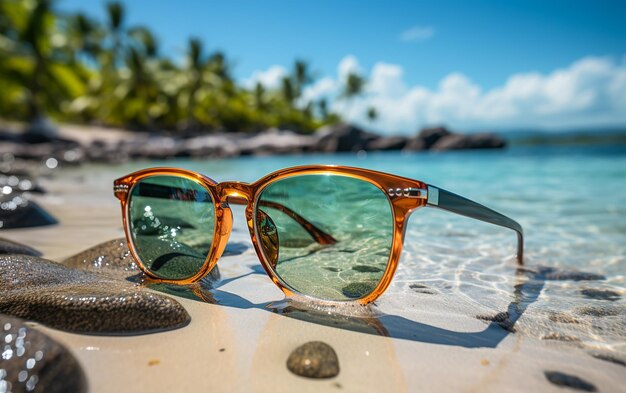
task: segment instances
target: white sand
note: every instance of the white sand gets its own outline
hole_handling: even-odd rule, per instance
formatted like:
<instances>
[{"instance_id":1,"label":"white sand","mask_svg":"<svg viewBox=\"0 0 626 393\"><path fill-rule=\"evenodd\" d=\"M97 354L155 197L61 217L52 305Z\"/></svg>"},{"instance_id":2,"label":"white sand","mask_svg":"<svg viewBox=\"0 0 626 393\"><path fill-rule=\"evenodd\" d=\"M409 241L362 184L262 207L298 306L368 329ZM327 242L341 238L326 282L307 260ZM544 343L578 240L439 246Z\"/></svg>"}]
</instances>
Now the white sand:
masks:
<instances>
[{"instance_id":1,"label":"white sand","mask_svg":"<svg viewBox=\"0 0 626 393\"><path fill-rule=\"evenodd\" d=\"M414 306L402 316L412 322L415 332L403 330L383 317L383 327L396 335L400 330L407 339L390 338L306 322L271 312L257 305L283 299L282 294L264 274L248 274L258 261L251 248L242 255L225 257L219 262L223 279L242 276L218 288L216 295L221 304L209 304L177 297L192 317L191 325L174 331L131 337L106 337L71 334L44 327L40 328L69 347L85 368L91 392L172 392L183 391L238 392L298 392L323 391L366 392L440 391L489 392L513 391L534 392L565 391L547 382L543 371L554 370L576 375L596 385L600 392L623 392L626 381L624 367L594 358L574 344L538 340L520 333L506 335L495 347L469 348L463 332L484 332L487 325L470 315L447 311L463 307L463 299L452 299L447 295L403 294L403 301ZM1 236L36 247L52 259L60 259L99 243L123 235L118 202L112 197L111 178L97 174L88 181L80 181L81 177L70 175L63 183L51 182L44 184L51 192L38 200L62 222L58 227L3 231ZM339 357L341 371L338 377L328 380L310 380L293 375L285 366L288 355L295 347L311 340L325 341L334 347ZM394 302L399 287L393 285L377 304L375 312L398 316ZM235 230L230 241L249 242L243 216L239 210L235 214ZM469 343L489 342L502 331L497 328L480 335ZM238 301L230 293L245 299Z\"/></svg>"}]
</instances>

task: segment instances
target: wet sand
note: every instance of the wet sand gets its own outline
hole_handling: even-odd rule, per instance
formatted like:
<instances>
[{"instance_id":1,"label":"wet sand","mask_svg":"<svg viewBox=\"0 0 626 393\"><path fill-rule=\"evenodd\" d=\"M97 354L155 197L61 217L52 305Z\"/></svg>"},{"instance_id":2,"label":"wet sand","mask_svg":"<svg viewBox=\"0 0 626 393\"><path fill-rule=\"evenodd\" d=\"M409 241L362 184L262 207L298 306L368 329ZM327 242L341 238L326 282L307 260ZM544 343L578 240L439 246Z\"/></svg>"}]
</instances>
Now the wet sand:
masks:
<instances>
[{"instance_id":1,"label":"wet sand","mask_svg":"<svg viewBox=\"0 0 626 393\"><path fill-rule=\"evenodd\" d=\"M398 306L398 296L405 288L394 284L370 311L346 309L341 316L320 312L293 310L262 270L251 247L242 211L234 209L235 229L229 242L240 245L241 254L222 257L219 264L223 280L213 292L214 303L176 297L192 317L189 326L173 331L130 337L109 337L72 334L40 326L40 329L68 347L84 367L91 392L126 391L242 391L343 391L352 392L375 391L463 391L467 392L502 391L564 391L546 379L544 371L557 371L577 376L593 384L602 392L621 392L626 380L623 366L592 357L588 350L572 343L555 340L542 340L520 333L513 334L495 323L488 324L474 317L474 307L466 310L467 300L446 294L402 293L403 308ZM43 181L49 193L36 199L61 222L56 227L3 231L2 236L37 248L49 259L60 260L97 244L123 235L118 201L113 198L111 187L112 178L103 171L88 179L79 173L68 173L59 181ZM324 380L311 380L296 376L287 369L286 362L291 350L308 341L323 341L331 345L338 355L341 371L337 377ZM532 303L526 312L532 315ZM528 316L521 314L520 323Z\"/></svg>"}]
</instances>

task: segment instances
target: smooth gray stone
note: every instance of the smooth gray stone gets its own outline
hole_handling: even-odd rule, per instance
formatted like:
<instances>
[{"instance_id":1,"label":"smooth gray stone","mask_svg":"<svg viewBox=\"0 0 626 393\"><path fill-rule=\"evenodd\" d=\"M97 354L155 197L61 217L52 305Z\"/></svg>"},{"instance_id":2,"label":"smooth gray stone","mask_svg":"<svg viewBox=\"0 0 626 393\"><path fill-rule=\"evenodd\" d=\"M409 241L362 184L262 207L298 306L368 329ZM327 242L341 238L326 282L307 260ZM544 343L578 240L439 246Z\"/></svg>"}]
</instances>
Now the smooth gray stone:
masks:
<instances>
[{"instance_id":1,"label":"smooth gray stone","mask_svg":"<svg viewBox=\"0 0 626 393\"><path fill-rule=\"evenodd\" d=\"M79 333L120 335L125 334L140 334L183 327L190 322L190 316L177 301L169 297L153 293L130 283L70 268L42 258L22 255L2 255L0 259L0 312L21 318L38 322L62 330Z\"/></svg>"},{"instance_id":2,"label":"smooth gray stone","mask_svg":"<svg viewBox=\"0 0 626 393\"><path fill-rule=\"evenodd\" d=\"M23 321L0 313L0 340L3 344L2 355L0 363L0 391L15 392L50 392L54 393L73 392L87 392L87 382L83 371L79 363L65 347L46 335L25 325ZM2 385L6 387L2 391Z\"/></svg>"},{"instance_id":3,"label":"smooth gray stone","mask_svg":"<svg viewBox=\"0 0 626 393\"><path fill-rule=\"evenodd\" d=\"M297 375L310 378L331 378L337 376L340 370L339 363L336 353L331 346L323 342L314 341L305 343L294 350L290 355L287 361L287 368L292 372Z\"/></svg>"}]
</instances>

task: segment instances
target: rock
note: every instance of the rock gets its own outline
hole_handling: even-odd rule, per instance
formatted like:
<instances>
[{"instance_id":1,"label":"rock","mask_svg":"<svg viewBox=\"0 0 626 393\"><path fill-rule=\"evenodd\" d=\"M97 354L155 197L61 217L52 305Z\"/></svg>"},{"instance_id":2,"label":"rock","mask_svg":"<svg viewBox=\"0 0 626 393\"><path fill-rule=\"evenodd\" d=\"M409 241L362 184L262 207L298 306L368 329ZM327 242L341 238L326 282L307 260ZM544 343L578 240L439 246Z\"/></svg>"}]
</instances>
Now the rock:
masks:
<instances>
[{"instance_id":1,"label":"rock","mask_svg":"<svg viewBox=\"0 0 626 393\"><path fill-rule=\"evenodd\" d=\"M30 247L4 238L0 238L0 254L19 254L35 256L41 256L42 254L38 251Z\"/></svg>"},{"instance_id":2,"label":"rock","mask_svg":"<svg viewBox=\"0 0 626 393\"><path fill-rule=\"evenodd\" d=\"M542 341L543 340L551 340L567 342L574 342L576 343L581 342L581 339L577 337L565 334L558 332L551 332L541 336Z\"/></svg>"},{"instance_id":3,"label":"rock","mask_svg":"<svg viewBox=\"0 0 626 393\"><path fill-rule=\"evenodd\" d=\"M126 278L130 275L141 273L141 271L133 258L129 249L125 238L119 238L99 244L66 259L62 263L69 268L73 268L94 273L103 273L119 278ZM219 269L216 265L207 276L205 280L217 281L220 277ZM225 253L228 249L228 244L225 251Z\"/></svg>"},{"instance_id":4,"label":"rock","mask_svg":"<svg viewBox=\"0 0 626 393\"><path fill-rule=\"evenodd\" d=\"M614 307L610 306L583 306L576 309L576 312L581 315L591 316L596 317L610 317L615 316L626 315L626 306L618 306Z\"/></svg>"},{"instance_id":5,"label":"rock","mask_svg":"<svg viewBox=\"0 0 626 393\"><path fill-rule=\"evenodd\" d=\"M337 376L339 372L339 362L336 353L332 347L325 343L317 341L313 341L304 344L295 349L290 355L287 361L287 368L292 372L297 375L309 378L331 378Z\"/></svg>"},{"instance_id":6,"label":"rock","mask_svg":"<svg viewBox=\"0 0 626 393\"><path fill-rule=\"evenodd\" d=\"M576 390L591 392L596 392L597 390L596 386L591 383L580 378L576 376L556 371L544 371L545 377L553 384L562 387L567 387Z\"/></svg>"},{"instance_id":7,"label":"rock","mask_svg":"<svg viewBox=\"0 0 626 393\"><path fill-rule=\"evenodd\" d=\"M275 129L271 129L251 136L247 136L239 141L238 146L242 155L258 155L285 154L300 153L309 150L318 141L315 137L307 135L300 135L290 131L280 131Z\"/></svg>"},{"instance_id":8,"label":"rock","mask_svg":"<svg viewBox=\"0 0 626 393\"><path fill-rule=\"evenodd\" d=\"M585 288L580 291L582 295L588 298L597 300L601 300L616 301L620 299L621 295L620 293L612 290L604 290L589 288Z\"/></svg>"},{"instance_id":9,"label":"rock","mask_svg":"<svg viewBox=\"0 0 626 393\"><path fill-rule=\"evenodd\" d=\"M115 276L124 277L141 272L134 260L127 245L125 238L120 238L101 243L66 259L62 262L66 267L97 273L109 273Z\"/></svg>"},{"instance_id":10,"label":"rock","mask_svg":"<svg viewBox=\"0 0 626 393\"><path fill-rule=\"evenodd\" d=\"M563 323L568 324L579 324L580 322L579 320L572 315L562 312L557 312L549 314L549 319L553 322Z\"/></svg>"},{"instance_id":11,"label":"rock","mask_svg":"<svg viewBox=\"0 0 626 393\"><path fill-rule=\"evenodd\" d=\"M0 228L5 229L33 227L52 225L59 223L54 217L33 201L20 194L14 194L6 198L1 198L0 209Z\"/></svg>"},{"instance_id":12,"label":"rock","mask_svg":"<svg viewBox=\"0 0 626 393\"><path fill-rule=\"evenodd\" d=\"M409 140L408 141L405 147L405 150L428 150L440 139L444 137L453 134L444 127L435 127L433 128L425 128L420 131L416 137Z\"/></svg>"},{"instance_id":13,"label":"rock","mask_svg":"<svg viewBox=\"0 0 626 393\"><path fill-rule=\"evenodd\" d=\"M508 312L501 312L494 315L477 315L476 318L480 320L488 321L496 324L505 330L511 333L515 333L516 331L515 326L515 322L511 320Z\"/></svg>"},{"instance_id":14,"label":"rock","mask_svg":"<svg viewBox=\"0 0 626 393\"><path fill-rule=\"evenodd\" d=\"M31 178L23 174L17 173L2 173L0 176L0 189L2 189L2 194L6 195L14 193L28 192L33 193L44 194L45 190Z\"/></svg>"},{"instance_id":15,"label":"rock","mask_svg":"<svg viewBox=\"0 0 626 393\"><path fill-rule=\"evenodd\" d=\"M369 273L377 273L382 272L385 270L378 267L366 265L356 265L351 268L351 269L358 272Z\"/></svg>"},{"instance_id":16,"label":"rock","mask_svg":"<svg viewBox=\"0 0 626 393\"><path fill-rule=\"evenodd\" d=\"M409 288L414 290L414 292L424 294L436 294L438 293L427 286L420 284L412 284L408 286L410 287Z\"/></svg>"},{"instance_id":17,"label":"rock","mask_svg":"<svg viewBox=\"0 0 626 393\"><path fill-rule=\"evenodd\" d=\"M544 266L536 266L532 267L521 267L519 270L525 273L529 273L530 278L537 280L554 281L572 280L573 281L585 281L606 280L605 276L598 274L573 270L568 270L559 268Z\"/></svg>"},{"instance_id":18,"label":"rock","mask_svg":"<svg viewBox=\"0 0 626 393\"><path fill-rule=\"evenodd\" d=\"M365 150L370 151L382 151L401 150L405 148L408 142L408 138L401 136L390 136L386 137L380 137L371 141L367 143Z\"/></svg>"},{"instance_id":19,"label":"rock","mask_svg":"<svg viewBox=\"0 0 626 393\"><path fill-rule=\"evenodd\" d=\"M463 134L454 133L444 127L435 127L433 128L425 128L420 131L417 136L409 140L404 148L406 150L428 150L441 151L454 150L475 149L502 148L506 146L506 142L501 138L491 133Z\"/></svg>"},{"instance_id":20,"label":"rock","mask_svg":"<svg viewBox=\"0 0 626 393\"><path fill-rule=\"evenodd\" d=\"M357 299L362 297L370 293L374 290L377 285L377 282L371 281L367 281L363 282L353 282L346 285L342 290L343 295L349 298L353 299Z\"/></svg>"},{"instance_id":21,"label":"rock","mask_svg":"<svg viewBox=\"0 0 626 393\"><path fill-rule=\"evenodd\" d=\"M315 147L316 151L331 153L334 152L344 152L365 150L369 143L379 138L378 135L365 131L355 126L343 123L335 125L324 127L317 132L321 135Z\"/></svg>"},{"instance_id":22,"label":"rock","mask_svg":"<svg viewBox=\"0 0 626 393\"><path fill-rule=\"evenodd\" d=\"M14 255L9 256L3 255L0 259L0 312L21 318L42 323L55 328L71 332L95 334L140 334L183 327L189 323L190 317L183 307L174 299L147 291L129 283L69 268L51 261L32 256Z\"/></svg>"},{"instance_id":23,"label":"rock","mask_svg":"<svg viewBox=\"0 0 626 393\"><path fill-rule=\"evenodd\" d=\"M228 137L224 135L203 135L186 139L183 144L184 149L190 157L202 158L221 157L229 157L238 156L240 153L239 147L232 137Z\"/></svg>"},{"instance_id":24,"label":"rock","mask_svg":"<svg viewBox=\"0 0 626 393\"><path fill-rule=\"evenodd\" d=\"M590 353L594 358L612 363L625 367L626 367L626 359L618 357L616 354L603 352L594 352Z\"/></svg>"},{"instance_id":25,"label":"rock","mask_svg":"<svg viewBox=\"0 0 626 393\"><path fill-rule=\"evenodd\" d=\"M479 134L472 134L466 135L458 134L448 135L440 138L431 146L431 150L438 151L458 150L477 149L483 149L504 148L506 145L505 141L496 135L488 133L481 133Z\"/></svg>"},{"instance_id":26,"label":"rock","mask_svg":"<svg viewBox=\"0 0 626 393\"><path fill-rule=\"evenodd\" d=\"M0 371L0 391L5 392L83 392L87 392L87 383L84 372L76 359L66 348L46 335L25 325L21 320L0 314L0 340L3 344L3 350Z\"/></svg>"},{"instance_id":27,"label":"rock","mask_svg":"<svg viewBox=\"0 0 626 393\"><path fill-rule=\"evenodd\" d=\"M55 141L58 137L58 129L48 117L44 116L40 116L29 123L25 133L22 136L22 140L27 143L42 143Z\"/></svg>"}]
</instances>

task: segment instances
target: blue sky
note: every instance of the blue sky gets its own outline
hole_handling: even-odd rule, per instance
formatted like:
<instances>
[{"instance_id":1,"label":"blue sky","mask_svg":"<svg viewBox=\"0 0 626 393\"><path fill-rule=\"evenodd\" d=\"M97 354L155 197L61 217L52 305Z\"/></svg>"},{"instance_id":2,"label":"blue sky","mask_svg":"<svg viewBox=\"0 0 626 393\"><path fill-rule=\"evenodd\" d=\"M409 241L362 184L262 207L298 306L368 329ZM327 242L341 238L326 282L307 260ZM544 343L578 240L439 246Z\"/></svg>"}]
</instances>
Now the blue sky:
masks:
<instances>
[{"instance_id":1,"label":"blue sky","mask_svg":"<svg viewBox=\"0 0 626 393\"><path fill-rule=\"evenodd\" d=\"M577 62L594 59L609 66L610 70L598 71L599 64L582 69L613 74L598 89L608 89L622 80L621 73L626 64L626 1L379 1L209 1L189 0L167 1L125 0L129 25L146 24L157 34L164 53L181 57L189 36L201 37L209 49L223 49L234 64L235 77L243 82L256 72L282 68L289 69L295 58L308 59L318 79L330 78L340 83L339 65L347 60L370 79L378 65L393 65L396 69L385 69L397 78L389 83L402 83L395 91L398 100L418 87L435 95L450 77L461 75L471 86L456 86L460 89L478 88L481 97L504 88L515 75L540 75L547 84L558 70L575 71ZM448 120L442 113L393 125L383 124L373 125L383 131L406 132L414 127ZM61 0L60 7L65 10L80 10L97 17L103 17L105 1ZM462 128L511 127L516 120L477 121L458 115L451 117L451 123ZM362 121L361 107L380 101L363 98L360 104L337 103L335 108L356 121ZM561 122L556 118L531 122L527 126L562 128L585 125L585 115L576 123ZM605 113L598 118L587 117L589 124L605 125L626 124L626 116ZM603 92L614 99L612 112L622 109L622 96L617 92ZM317 89L331 95L336 93L327 81L326 89ZM372 91L370 96L380 98L381 92Z\"/></svg>"}]
</instances>

